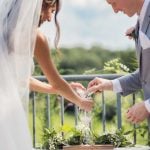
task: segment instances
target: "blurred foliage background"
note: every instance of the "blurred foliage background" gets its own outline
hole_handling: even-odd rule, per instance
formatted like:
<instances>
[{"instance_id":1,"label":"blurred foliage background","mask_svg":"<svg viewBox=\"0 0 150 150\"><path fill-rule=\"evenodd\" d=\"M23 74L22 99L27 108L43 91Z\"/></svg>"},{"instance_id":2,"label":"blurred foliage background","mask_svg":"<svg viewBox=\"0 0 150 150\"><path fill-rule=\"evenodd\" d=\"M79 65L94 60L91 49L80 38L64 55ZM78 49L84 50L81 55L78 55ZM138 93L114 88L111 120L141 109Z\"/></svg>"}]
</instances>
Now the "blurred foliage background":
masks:
<instances>
[{"instance_id":1,"label":"blurred foliage background","mask_svg":"<svg viewBox=\"0 0 150 150\"><path fill-rule=\"evenodd\" d=\"M103 69L105 63L113 59L118 58L119 58L121 63L127 66L130 70L130 72L134 71L137 67L137 63L135 55L135 51L132 49L112 51L101 47L95 46L94 46L89 49L81 48L83 47L67 48L61 48L59 55L55 50L53 50L51 51L53 59L60 73L60 74L64 75L69 74L84 74L86 71L94 69L96 71L91 73L101 73L101 72ZM42 75L42 73L39 68L37 63L35 63L35 71L34 75Z\"/></svg>"}]
</instances>

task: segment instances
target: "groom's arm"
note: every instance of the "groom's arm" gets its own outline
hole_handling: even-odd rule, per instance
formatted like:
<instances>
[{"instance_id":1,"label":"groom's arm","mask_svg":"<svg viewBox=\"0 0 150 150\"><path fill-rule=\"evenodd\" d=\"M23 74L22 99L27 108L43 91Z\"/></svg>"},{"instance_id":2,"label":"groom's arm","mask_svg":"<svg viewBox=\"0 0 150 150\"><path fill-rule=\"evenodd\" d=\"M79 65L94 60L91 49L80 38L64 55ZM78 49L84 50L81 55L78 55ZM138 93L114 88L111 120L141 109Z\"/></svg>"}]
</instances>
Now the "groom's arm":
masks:
<instances>
[{"instance_id":1,"label":"groom's arm","mask_svg":"<svg viewBox=\"0 0 150 150\"><path fill-rule=\"evenodd\" d=\"M139 73L138 69L137 71L131 74L120 78L113 81L113 90L116 92L118 92L125 96L126 95L127 95L134 92L142 87L139 74ZM137 124L135 123L139 123L141 122L145 119L150 116L150 98L148 99L143 102L137 103L130 108L128 110L126 116L127 114L127 120L131 122Z\"/></svg>"},{"instance_id":2,"label":"groom's arm","mask_svg":"<svg viewBox=\"0 0 150 150\"><path fill-rule=\"evenodd\" d=\"M121 94L124 96L128 95L135 92L136 91L141 89L142 87L142 86L139 73L139 69L138 68L135 72L128 75L126 75L117 79L119 80L122 90Z\"/></svg>"}]
</instances>

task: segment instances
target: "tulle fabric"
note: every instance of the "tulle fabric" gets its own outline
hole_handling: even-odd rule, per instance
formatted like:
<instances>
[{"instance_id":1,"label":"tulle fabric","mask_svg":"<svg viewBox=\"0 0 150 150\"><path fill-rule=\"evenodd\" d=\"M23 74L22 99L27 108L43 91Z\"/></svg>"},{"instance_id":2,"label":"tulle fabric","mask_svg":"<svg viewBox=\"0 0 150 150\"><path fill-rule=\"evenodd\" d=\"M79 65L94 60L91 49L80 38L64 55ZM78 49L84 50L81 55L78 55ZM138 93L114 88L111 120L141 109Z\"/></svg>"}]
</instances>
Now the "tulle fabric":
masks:
<instances>
[{"instance_id":1,"label":"tulle fabric","mask_svg":"<svg viewBox=\"0 0 150 150\"><path fill-rule=\"evenodd\" d=\"M31 75L31 68L33 61L33 55L37 28L39 20L40 12L41 10L42 0L0 0L0 150L32 150L32 141L30 135L27 118L27 114L29 91L29 79Z\"/></svg>"}]
</instances>

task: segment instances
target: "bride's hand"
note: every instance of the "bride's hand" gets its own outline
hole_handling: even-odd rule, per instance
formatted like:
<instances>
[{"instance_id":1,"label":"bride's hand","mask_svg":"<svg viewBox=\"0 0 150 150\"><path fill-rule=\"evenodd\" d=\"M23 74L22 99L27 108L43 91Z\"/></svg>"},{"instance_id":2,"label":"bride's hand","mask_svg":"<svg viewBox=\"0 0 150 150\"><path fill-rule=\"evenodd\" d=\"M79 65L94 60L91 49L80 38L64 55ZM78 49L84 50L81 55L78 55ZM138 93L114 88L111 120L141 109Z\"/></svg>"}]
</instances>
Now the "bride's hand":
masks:
<instances>
[{"instance_id":1,"label":"bride's hand","mask_svg":"<svg viewBox=\"0 0 150 150\"><path fill-rule=\"evenodd\" d=\"M79 89L83 90L84 92L86 89L81 83L75 82L71 82L70 85L74 90Z\"/></svg>"},{"instance_id":2,"label":"bride's hand","mask_svg":"<svg viewBox=\"0 0 150 150\"><path fill-rule=\"evenodd\" d=\"M86 111L91 111L93 106L93 101L86 98L84 98L86 89L81 83L75 82L71 82L70 85L77 93L81 98L81 99L77 105L81 108L79 109L82 109Z\"/></svg>"},{"instance_id":3,"label":"bride's hand","mask_svg":"<svg viewBox=\"0 0 150 150\"><path fill-rule=\"evenodd\" d=\"M86 111L91 111L93 106L93 101L85 98L81 100L79 104L80 109L84 109Z\"/></svg>"}]
</instances>

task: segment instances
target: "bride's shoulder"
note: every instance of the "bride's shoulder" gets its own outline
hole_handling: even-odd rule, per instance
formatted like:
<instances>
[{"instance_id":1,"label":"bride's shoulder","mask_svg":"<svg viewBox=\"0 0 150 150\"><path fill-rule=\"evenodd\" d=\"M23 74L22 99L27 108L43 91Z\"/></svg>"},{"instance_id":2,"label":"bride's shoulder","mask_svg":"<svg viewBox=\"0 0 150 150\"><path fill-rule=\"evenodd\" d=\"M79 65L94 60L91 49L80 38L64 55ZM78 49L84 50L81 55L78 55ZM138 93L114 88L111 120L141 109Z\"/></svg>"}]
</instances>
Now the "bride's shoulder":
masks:
<instances>
[{"instance_id":1,"label":"bride's shoulder","mask_svg":"<svg viewBox=\"0 0 150 150\"><path fill-rule=\"evenodd\" d=\"M39 30L37 30L37 41L40 42L46 42L47 39L45 35Z\"/></svg>"},{"instance_id":2,"label":"bride's shoulder","mask_svg":"<svg viewBox=\"0 0 150 150\"><path fill-rule=\"evenodd\" d=\"M36 45L36 47L34 48L39 49L44 49L47 48L45 49L49 48L48 41L45 35L39 30L37 32Z\"/></svg>"}]
</instances>

